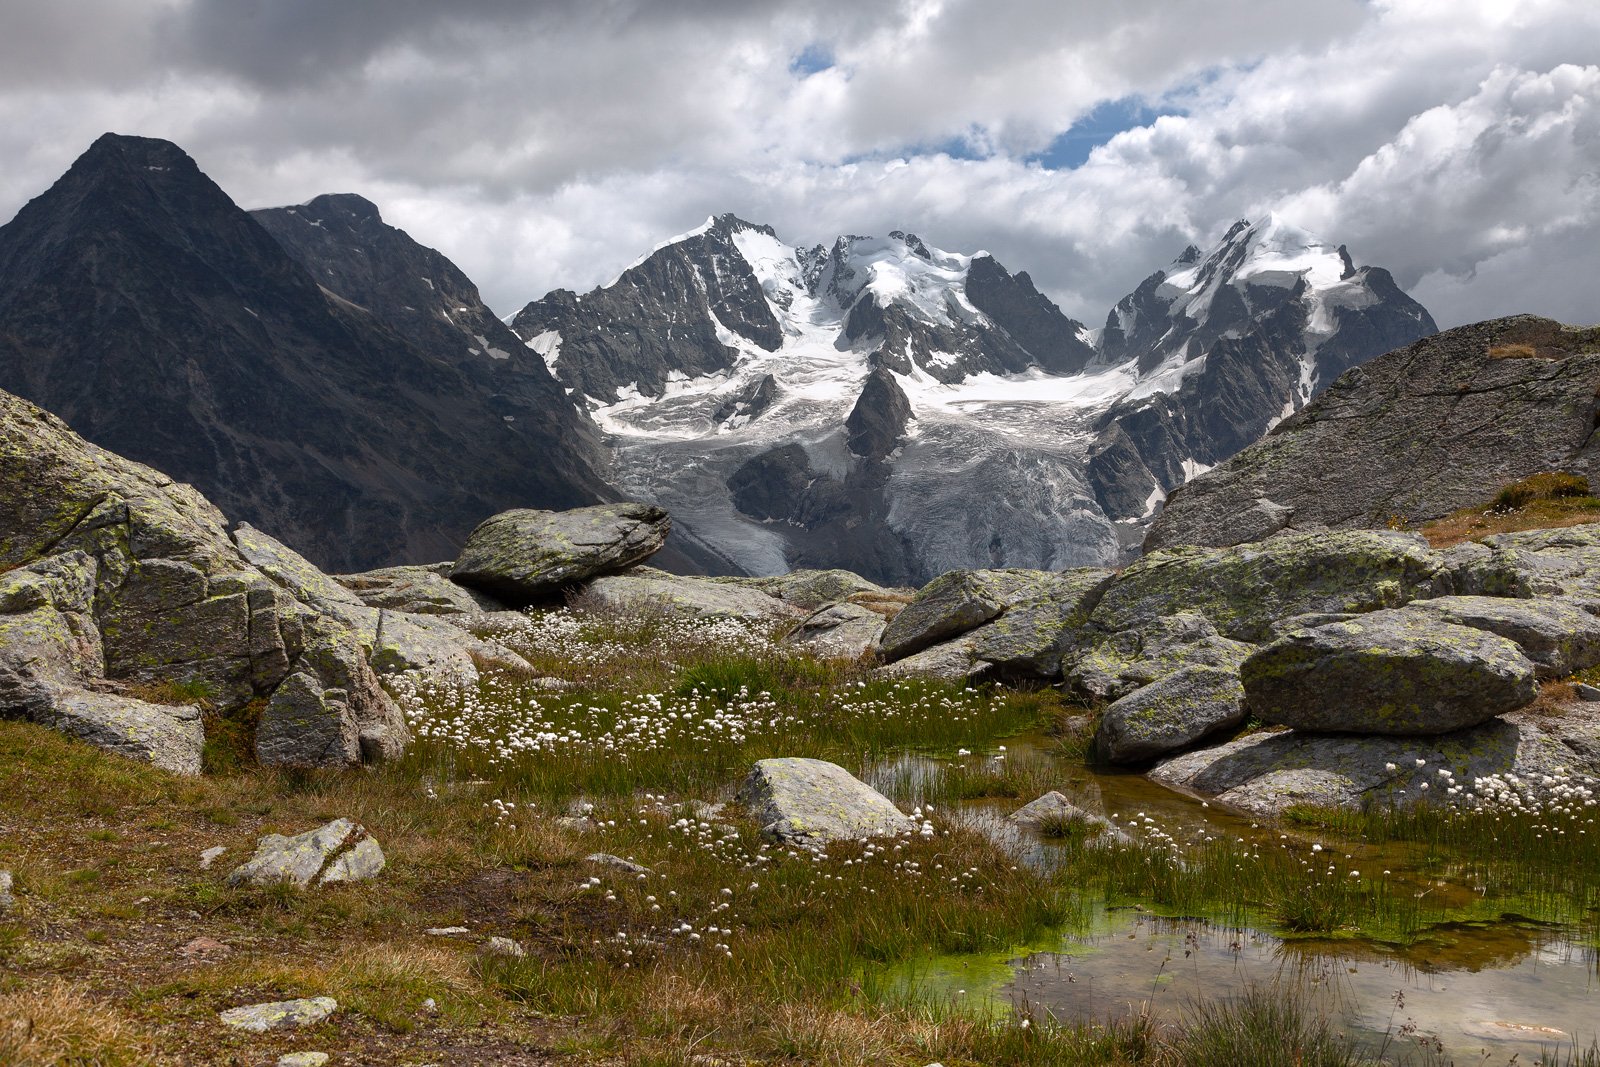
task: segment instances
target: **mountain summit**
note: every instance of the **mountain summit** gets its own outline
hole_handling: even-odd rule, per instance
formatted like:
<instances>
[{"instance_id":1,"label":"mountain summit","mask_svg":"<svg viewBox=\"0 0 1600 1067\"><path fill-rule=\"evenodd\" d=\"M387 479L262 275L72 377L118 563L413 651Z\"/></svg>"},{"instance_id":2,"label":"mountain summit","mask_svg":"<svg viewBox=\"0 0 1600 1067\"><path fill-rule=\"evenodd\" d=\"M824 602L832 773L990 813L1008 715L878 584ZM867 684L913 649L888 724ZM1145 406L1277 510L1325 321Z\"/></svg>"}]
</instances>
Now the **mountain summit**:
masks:
<instances>
[{"instance_id":1,"label":"mountain summit","mask_svg":"<svg viewBox=\"0 0 1600 1067\"><path fill-rule=\"evenodd\" d=\"M1063 567L1114 562L1133 549L1167 493L1257 438L1348 367L1435 330L1431 318L1379 268L1355 268L1347 253L1276 219L1237 224L1210 250L1189 249L1116 305L1098 337L985 252L953 253L899 230L880 238L847 235L812 247L787 245L768 227L723 214L659 246L609 284L584 295L559 290L522 308L511 324L607 431L623 491L664 505L721 552L755 574L801 566L846 566L886 582L921 582L947 569L978 566Z\"/></svg>"},{"instance_id":2,"label":"mountain summit","mask_svg":"<svg viewBox=\"0 0 1600 1067\"><path fill-rule=\"evenodd\" d=\"M482 517L513 506L568 507L611 498L594 429L533 357L483 308L469 282L442 257L383 224L375 207L358 197L329 197L258 220L239 208L176 144L109 133L96 141L61 178L0 230L0 386L56 412L90 440L194 484L228 512L296 543L324 566L346 568L447 558ZM336 244L370 240L370 254L338 261ZM422 304L415 290L433 291L434 303ZM410 271L410 290L396 283Z\"/></svg>"}]
</instances>

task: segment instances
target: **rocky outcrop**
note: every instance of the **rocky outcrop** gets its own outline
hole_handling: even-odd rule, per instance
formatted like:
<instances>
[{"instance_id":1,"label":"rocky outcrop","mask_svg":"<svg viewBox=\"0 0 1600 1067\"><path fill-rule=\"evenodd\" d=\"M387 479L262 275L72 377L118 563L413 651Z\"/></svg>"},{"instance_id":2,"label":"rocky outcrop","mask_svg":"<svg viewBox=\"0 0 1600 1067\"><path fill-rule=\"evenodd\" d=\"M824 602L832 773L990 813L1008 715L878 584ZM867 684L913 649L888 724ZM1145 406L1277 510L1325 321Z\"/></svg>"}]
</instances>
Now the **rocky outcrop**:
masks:
<instances>
[{"instance_id":1,"label":"rocky outcrop","mask_svg":"<svg viewBox=\"0 0 1600 1067\"><path fill-rule=\"evenodd\" d=\"M454 582L483 591L515 607L550 599L568 588L597 576L615 573L646 560L662 547L672 526L666 511L652 504L624 503L555 512L516 509L493 516L474 529L448 575Z\"/></svg>"},{"instance_id":2,"label":"rocky outcrop","mask_svg":"<svg viewBox=\"0 0 1600 1067\"><path fill-rule=\"evenodd\" d=\"M1375 611L1347 621L1333 622L1292 632L1253 655L1239 669L1250 710L1263 721L1310 731L1392 735L1435 735L1470 727L1530 703L1538 693L1534 668L1515 643L1495 634L1444 621L1433 613L1408 609Z\"/></svg>"},{"instance_id":3,"label":"rocky outcrop","mask_svg":"<svg viewBox=\"0 0 1600 1067\"><path fill-rule=\"evenodd\" d=\"M417 671L433 681L470 685L477 677L474 658L527 666L515 653L433 616L371 607L292 550L245 523L230 530L222 513L192 488L85 442L56 417L16 397L0 393L0 569L0 714L29 718L122 753L190 774L200 769L204 730L199 707L253 724L256 757L269 766L342 766L399 754L410 736L402 715L380 678Z\"/></svg>"},{"instance_id":4,"label":"rocky outcrop","mask_svg":"<svg viewBox=\"0 0 1600 1067\"><path fill-rule=\"evenodd\" d=\"M1574 601L1559 599L1518 600L1501 597L1473 596L1449 596L1414 602L1405 609L1407 613L1430 616L1446 622L1496 634L1513 642L1533 664L1539 679L1562 678L1600 664L1600 619Z\"/></svg>"},{"instance_id":5,"label":"rocky outcrop","mask_svg":"<svg viewBox=\"0 0 1600 1067\"><path fill-rule=\"evenodd\" d=\"M1600 479L1600 455L1594 437L1600 381L1600 328L1578 328L1531 316L1514 316L1451 329L1375 359L1339 379L1318 399L1232 459L1173 493L1144 540L1147 552L1183 545L1231 545L1261 536L1267 512L1279 528L1353 528L1429 520L1490 499L1501 486L1542 471L1563 470Z\"/></svg>"},{"instance_id":6,"label":"rocky outcrop","mask_svg":"<svg viewBox=\"0 0 1600 1067\"><path fill-rule=\"evenodd\" d=\"M758 760L738 792L738 800L748 808L766 835L781 842L818 849L834 842L916 833L920 824L902 813L887 799L834 763L802 757Z\"/></svg>"}]
</instances>

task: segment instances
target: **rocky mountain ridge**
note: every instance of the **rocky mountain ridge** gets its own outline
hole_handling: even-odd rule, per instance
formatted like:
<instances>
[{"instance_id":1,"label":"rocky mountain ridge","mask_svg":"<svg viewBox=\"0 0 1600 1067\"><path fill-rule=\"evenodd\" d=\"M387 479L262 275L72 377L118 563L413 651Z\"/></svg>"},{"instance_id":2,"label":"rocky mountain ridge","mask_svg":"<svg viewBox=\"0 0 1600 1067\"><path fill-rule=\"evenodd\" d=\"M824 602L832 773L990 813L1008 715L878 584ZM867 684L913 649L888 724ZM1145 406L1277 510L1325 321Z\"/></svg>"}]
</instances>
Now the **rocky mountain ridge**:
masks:
<instances>
[{"instance_id":1,"label":"rocky mountain ridge","mask_svg":"<svg viewBox=\"0 0 1600 1067\"><path fill-rule=\"evenodd\" d=\"M563 290L528 305L511 320L516 331L588 408L609 437L620 487L630 496L657 501L750 573L777 573L790 567L845 565L881 581L918 583L949 569L981 565L1055 568L1112 562L1128 555L1168 492L1255 439L1350 366L1434 330L1433 321L1379 268L1356 268L1348 254L1276 219L1237 224L1207 253L1191 249L1117 305L1098 337L984 252L955 255L899 230L884 239L842 236L830 246L790 247L769 228L724 214L654 250L610 284L581 296Z\"/></svg>"},{"instance_id":2,"label":"rocky mountain ridge","mask_svg":"<svg viewBox=\"0 0 1600 1067\"><path fill-rule=\"evenodd\" d=\"M263 212L266 225L242 210L171 142L108 134L96 141L60 180L0 229L0 387L42 404L96 442L193 483L230 513L303 545L320 563L347 568L447 556L482 515L517 505L573 506L612 498L593 427L545 370L483 307L470 283L439 254L382 225L372 205L353 197L322 197L296 214ZM361 256L320 254L341 244L362 246Z\"/></svg>"},{"instance_id":3,"label":"rocky mountain ridge","mask_svg":"<svg viewBox=\"0 0 1600 1067\"><path fill-rule=\"evenodd\" d=\"M1221 546L1256 540L1279 530L1329 527L1343 529L1423 522L1490 499L1502 486L1544 471L1562 471L1600 479L1600 451L1595 432L1600 419L1600 329L1569 326L1532 316L1514 316L1451 329L1375 359L1341 378L1314 402L1224 464L1176 492L1147 534L1148 551L1184 544Z\"/></svg>"}]
</instances>

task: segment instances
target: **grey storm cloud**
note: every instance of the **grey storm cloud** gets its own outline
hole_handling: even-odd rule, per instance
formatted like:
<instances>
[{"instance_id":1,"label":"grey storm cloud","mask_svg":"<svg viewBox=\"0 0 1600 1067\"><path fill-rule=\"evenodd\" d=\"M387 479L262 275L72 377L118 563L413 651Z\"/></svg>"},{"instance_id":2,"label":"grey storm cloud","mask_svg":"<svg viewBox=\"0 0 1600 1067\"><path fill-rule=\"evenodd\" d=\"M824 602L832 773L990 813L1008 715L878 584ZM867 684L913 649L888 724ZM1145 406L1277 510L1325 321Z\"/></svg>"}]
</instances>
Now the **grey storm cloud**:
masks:
<instances>
[{"instance_id":1,"label":"grey storm cloud","mask_svg":"<svg viewBox=\"0 0 1600 1067\"><path fill-rule=\"evenodd\" d=\"M1189 242L1212 238L1233 219L1274 211L1389 268L1448 324L1518 309L1592 321L1591 250L1600 238L1600 11L1584 0L1327 0L1313 5L1251 0L1182 4L1164 0L904 0L868 5L840 0L459 0L11 0L0 60L0 219L45 187L105 129L172 138L244 206L297 202L326 191L358 191L379 203L387 218L458 261L503 314L554 286L582 289L606 281L644 250L722 210L770 223L793 244L900 227L953 250L988 249L1013 269L1025 269L1072 314L1096 325L1111 303ZM1071 169L1050 169L1037 158L1060 135L1110 102L1146 116Z\"/></svg>"}]
</instances>

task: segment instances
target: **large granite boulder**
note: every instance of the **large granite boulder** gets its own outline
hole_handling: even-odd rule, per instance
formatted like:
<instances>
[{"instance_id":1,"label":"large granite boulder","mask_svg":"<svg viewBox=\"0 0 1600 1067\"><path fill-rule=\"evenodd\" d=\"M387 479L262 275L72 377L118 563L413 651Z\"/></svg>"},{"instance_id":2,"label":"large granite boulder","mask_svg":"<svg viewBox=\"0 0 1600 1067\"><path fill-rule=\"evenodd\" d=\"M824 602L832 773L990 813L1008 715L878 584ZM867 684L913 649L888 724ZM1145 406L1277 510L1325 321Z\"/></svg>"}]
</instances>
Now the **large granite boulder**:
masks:
<instances>
[{"instance_id":1,"label":"large granite boulder","mask_svg":"<svg viewBox=\"0 0 1600 1067\"><path fill-rule=\"evenodd\" d=\"M1464 627L1415 610L1379 610L1356 618L1295 631L1257 652L1239 670L1250 709L1261 720L1302 730L1391 735L1432 735L1470 727L1530 703L1538 693L1534 667L1514 642L1492 633Z\"/></svg>"},{"instance_id":2,"label":"large granite boulder","mask_svg":"<svg viewBox=\"0 0 1600 1067\"><path fill-rule=\"evenodd\" d=\"M1577 705L1555 719L1516 712L1455 733L1416 737L1336 735L1292 731L1253 733L1215 747L1184 753L1162 762L1146 774L1152 781L1260 816L1278 816L1296 804L1357 810L1368 804L1406 806L1425 801L1468 801L1464 792L1451 796L1452 783L1469 792L1476 778L1516 775L1527 789L1545 793L1569 779L1600 776L1600 712Z\"/></svg>"},{"instance_id":3,"label":"large granite boulder","mask_svg":"<svg viewBox=\"0 0 1600 1067\"><path fill-rule=\"evenodd\" d=\"M671 527L667 512L658 506L639 503L619 503L554 512L518 508L492 516L474 529L449 573L451 579L494 596L512 606L522 606L547 599L572 586L599 575L615 573L646 560L663 546Z\"/></svg>"},{"instance_id":4,"label":"large granite boulder","mask_svg":"<svg viewBox=\"0 0 1600 1067\"><path fill-rule=\"evenodd\" d=\"M918 832L919 823L899 811L893 803L834 763L810 758L778 758L758 761L738 791L738 798L762 826L765 834L782 842L818 849L834 842Z\"/></svg>"},{"instance_id":5,"label":"large granite boulder","mask_svg":"<svg viewBox=\"0 0 1600 1067\"><path fill-rule=\"evenodd\" d=\"M986 661L1047 676L1058 673L1068 630L1083 623L1112 574L1108 570L1088 569L1057 572L1014 569L951 571L928 583L889 624L879 644L885 661L892 662L972 631L1005 615L1010 620L988 629L979 642Z\"/></svg>"},{"instance_id":6,"label":"large granite boulder","mask_svg":"<svg viewBox=\"0 0 1600 1067\"><path fill-rule=\"evenodd\" d=\"M1440 576L1442 563L1419 535L1383 530L1289 532L1258 542L1221 549L1179 548L1151 553L1124 570L1099 598L1090 618L1104 631L1127 630L1161 617L1187 612L1203 613L1225 637L1254 642L1268 637L1275 619L1311 612L1365 612L1451 591Z\"/></svg>"},{"instance_id":7,"label":"large granite boulder","mask_svg":"<svg viewBox=\"0 0 1600 1067\"><path fill-rule=\"evenodd\" d=\"M1138 764L1190 747L1207 736L1243 723L1247 716L1244 690L1236 670L1207 666L1189 666L1173 672L1111 703L1101 712L1095 740L1097 751L1111 763Z\"/></svg>"},{"instance_id":8,"label":"large granite boulder","mask_svg":"<svg viewBox=\"0 0 1600 1067\"><path fill-rule=\"evenodd\" d=\"M706 578L673 575L650 567L637 567L626 573L599 577L586 586L581 603L586 609L618 612L661 611L704 619L733 618L776 623L793 621L803 616L803 611L791 604L759 590Z\"/></svg>"}]
</instances>

